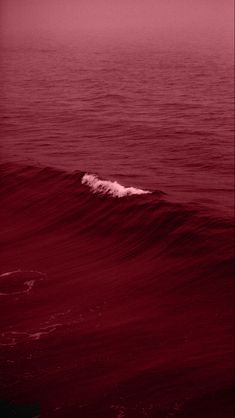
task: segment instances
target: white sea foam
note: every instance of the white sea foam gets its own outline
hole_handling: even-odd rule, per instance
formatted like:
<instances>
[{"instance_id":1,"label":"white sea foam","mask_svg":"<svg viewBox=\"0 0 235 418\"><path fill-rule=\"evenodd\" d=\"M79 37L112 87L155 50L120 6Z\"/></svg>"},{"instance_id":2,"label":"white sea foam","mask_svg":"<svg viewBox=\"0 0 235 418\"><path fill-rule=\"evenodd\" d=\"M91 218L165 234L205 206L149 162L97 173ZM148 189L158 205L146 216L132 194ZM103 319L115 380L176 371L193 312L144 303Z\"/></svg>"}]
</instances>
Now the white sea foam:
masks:
<instances>
[{"instance_id":1,"label":"white sea foam","mask_svg":"<svg viewBox=\"0 0 235 418\"><path fill-rule=\"evenodd\" d=\"M41 276L46 276L46 274L36 270L28 270L26 271L19 269L16 270L7 272L0 274L0 279L8 276L12 276L16 274L20 274L19 273L23 275L23 274L28 275L33 274Z\"/></svg>"},{"instance_id":2,"label":"white sea foam","mask_svg":"<svg viewBox=\"0 0 235 418\"><path fill-rule=\"evenodd\" d=\"M0 275L0 279L1 278L13 275L13 274L21 272L21 270L19 269L17 270L16 270L4 273Z\"/></svg>"},{"instance_id":3,"label":"white sea foam","mask_svg":"<svg viewBox=\"0 0 235 418\"><path fill-rule=\"evenodd\" d=\"M38 281L42 280L46 275L42 272L31 270L27 271L23 271L19 269L17 270L11 271L0 274L0 296L5 296L20 295L25 293L29 293L32 289L37 279ZM7 284L8 291L2 291L6 284Z\"/></svg>"},{"instance_id":4,"label":"white sea foam","mask_svg":"<svg viewBox=\"0 0 235 418\"><path fill-rule=\"evenodd\" d=\"M49 326L40 327L40 329L39 330L23 331L10 331L2 332L0 335L0 346L14 346L20 343L25 343L30 341L31 340L39 340L44 337L54 332L59 327L63 326L63 324L57 323L56 323Z\"/></svg>"},{"instance_id":5,"label":"white sea foam","mask_svg":"<svg viewBox=\"0 0 235 418\"><path fill-rule=\"evenodd\" d=\"M133 187L126 187L120 184L116 181L101 180L95 175L86 173L82 178L81 182L86 185L90 187L93 193L107 194L113 196L111 197L116 197L120 198L125 196L136 195L148 194L152 192L145 190L140 189Z\"/></svg>"}]
</instances>

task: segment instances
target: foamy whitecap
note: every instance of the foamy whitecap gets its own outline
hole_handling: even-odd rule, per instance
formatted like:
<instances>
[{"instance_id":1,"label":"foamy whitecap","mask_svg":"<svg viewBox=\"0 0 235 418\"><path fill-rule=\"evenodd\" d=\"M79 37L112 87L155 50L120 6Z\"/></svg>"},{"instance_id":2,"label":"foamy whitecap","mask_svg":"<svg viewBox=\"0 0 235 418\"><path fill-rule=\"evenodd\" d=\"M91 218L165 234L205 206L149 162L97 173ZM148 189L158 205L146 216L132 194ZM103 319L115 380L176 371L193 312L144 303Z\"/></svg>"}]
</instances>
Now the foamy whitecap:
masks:
<instances>
[{"instance_id":1,"label":"foamy whitecap","mask_svg":"<svg viewBox=\"0 0 235 418\"><path fill-rule=\"evenodd\" d=\"M81 182L86 185L90 187L93 193L107 194L113 196L111 197L116 197L120 198L125 196L136 195L148 194L152 192L145 190L140 189L133 187L126 187L120 184L116 181L101 180L95 175L86 173L82 178Z\"/></svg>"}]
</instances>

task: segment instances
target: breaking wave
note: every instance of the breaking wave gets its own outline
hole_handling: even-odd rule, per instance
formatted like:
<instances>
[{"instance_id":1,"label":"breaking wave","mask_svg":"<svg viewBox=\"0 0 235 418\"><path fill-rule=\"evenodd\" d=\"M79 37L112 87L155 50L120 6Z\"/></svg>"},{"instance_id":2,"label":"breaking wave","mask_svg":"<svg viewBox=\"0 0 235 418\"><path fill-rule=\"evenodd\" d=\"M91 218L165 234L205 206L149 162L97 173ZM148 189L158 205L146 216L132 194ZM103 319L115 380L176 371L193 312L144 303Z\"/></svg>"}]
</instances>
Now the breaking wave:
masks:
<instances>
[{"instance_id":1,"label":"breaking wave","mask_svg":"<svg viewBox=\"0 0 235 418\"><path fill-rule=\"evenodd\" d=\"M120 184L116 181L111 182L113 181L103 180L99 179L97 175L87 173L83 175L81 182L86 185L90 187L91 190L95 193L100 193L106 195L110 195L113 197L122 198L120 197L135 195L140 195L152 193L150 191L137 188L133 187L126 187Z\"/></svg>"}]
</instances>

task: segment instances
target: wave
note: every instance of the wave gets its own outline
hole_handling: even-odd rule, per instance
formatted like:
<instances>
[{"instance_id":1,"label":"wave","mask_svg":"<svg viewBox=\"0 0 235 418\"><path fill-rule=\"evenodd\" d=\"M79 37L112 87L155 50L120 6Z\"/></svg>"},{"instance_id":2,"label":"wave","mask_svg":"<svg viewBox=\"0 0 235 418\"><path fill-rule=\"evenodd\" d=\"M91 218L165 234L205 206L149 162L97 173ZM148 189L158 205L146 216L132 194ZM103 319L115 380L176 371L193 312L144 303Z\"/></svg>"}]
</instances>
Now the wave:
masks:
<instances>
[{"instance_id":1,"label":"wave","mask_svg":"<svg viewBox=\"0 0 235 418\"><path fill-rule=\"evenodd\" d=\"M67 172L49 167L22 166L13 164L1 164L0 168L1 176L1 195L5 202L5 209L15 210L29 215L33 212L37 219L34 227L47 227L56 228L63 225L64 229L73 226L84 231L90 230L94 233L121 232L139 235L148 234L159 234L155 237L163 241L173 231L183 235L184 229L193 234L196 230L199 234L219 229L230 229L233 225L231 219L219 217L194 203L174 203L169 200L169 196L161 190L145 190L132 186L125 186L116 181L104 180L97 175L79 171Z\"/></svg>"},{"instance_id":2,"label":"wave","mask_svg":"<svg viewBox=\"0 0 235 418\"><path fill-rule=\"evenodd\" d=\"M7 381L5 393L21 394L21 388L35 397L42 391L42 380L38 378L38 363L43 372L43 391L39 400L43 403L52 386L51 376L57 376L59 364L62 379L53 382L55 393L59 393L57 407L64 407L60 416L68 416L67 405L71 404L70 416L111 417L113 412L121 416L177 416L185 399L197 399L207 394L227 390L231 382L231 341L233 337L233 223L231 219L218 217L207 208L200 207L195 203L173 203L164 191L139 189L133 185L129 187L109 179L103 180L97 175L79 171L67 172L48 167L20 166L6 164L1 166L1 234L0 243L2 254L0 282L1 305L7 309L2 318L1 344L14 367L7 369ZM79 409L76 396L79 378L79 394L85 409ZM48 416L57 417L47 404ZM23 382L16 380L25 374L26 378ZM207 416L214 416L211 408ZM186 417L193 416L186 409ZM164 414L160 410L166 406ZM63 386L66 380L66 392Z\"/></svg>"},{"instance_id":3,"label":"wave","mask_svg":"<svg viewBox=\"0 0 235 418\"><path fill-rule=\"evenodd\" d=\"M11 245L12 239L33 238L38 235L55 233L62 231L73 236L82 234L100 239L100 246L105 245L103 238L108 237L123 244L123 251L130 256L148 252L152 249L163 252L168 256L194 256L202 257L206 252L214 259L216 264L229 259L233 240L233 222L229 219L217 217L209 211L203 210L194 203L188 204L172 203L163 191L156 190L151 192L134 187L127 187L115 181L101 179L96 175L78 171L69 173L62 170L47 167L17 166L8 164L0 167L2 174L2 181L1 194L4 199L7 219L7 211L22 214L23 221L12 233L14 237L7 231L3 236L1 243L3 247ZM228 245L228 237L231 237L231 245Z\"/></svg>"}]
</instances>

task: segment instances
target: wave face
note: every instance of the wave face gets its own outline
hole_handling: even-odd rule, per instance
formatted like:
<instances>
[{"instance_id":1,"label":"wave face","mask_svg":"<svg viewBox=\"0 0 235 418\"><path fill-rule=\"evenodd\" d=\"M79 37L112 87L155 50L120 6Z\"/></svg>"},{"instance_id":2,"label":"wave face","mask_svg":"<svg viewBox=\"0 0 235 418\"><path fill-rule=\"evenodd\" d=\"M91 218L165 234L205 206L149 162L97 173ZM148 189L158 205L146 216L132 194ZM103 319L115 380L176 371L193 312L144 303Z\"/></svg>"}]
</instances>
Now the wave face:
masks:
<instances>
[{"instance_id":1,"label":"wave face","mask_svg":"<svg viewBox=\"0 0 235 418\"><path fill-rule=\"evenodd\" d=\"M232 409L233 275L233 227L231 219L219 217L197 205L170 202L168 195L160 190L145 190L120 184L116 181L102 180L96 175L78 171L71 173L50 168L6 164L0 166L1 178L1 254L0 288L2 325L0 342L5 361L2 367L4 384L1 388L3 398L19 403L35 401L40 404L43 417L60 417L71 416L104 418L172 417L191 417L199 409L198 416L230 417Z\"/></svg>"},{"instance_id":2,"label":"wave face","mask_svg":"<svg viewBox=\"0 0 235 418\"><path fill-rule=\"evenodd\" d=\"M1 389L3 398L20 403L30 403L34 398L39 404L44 417L78 416L82 418L139 417L190 417L200 409L199 417L230 417L232 409L233 274L233 226L231 220L215 216L194 204L171 203L165 191L155 190L149 191L125 186L110 180L101 180L98 176L78 171L71 173L50 168L6 164L0 166L1 178L1 255L0 288L2 326L0 345L5 362L1 365L4 383Z\"/></svg>"}]
</instances>

